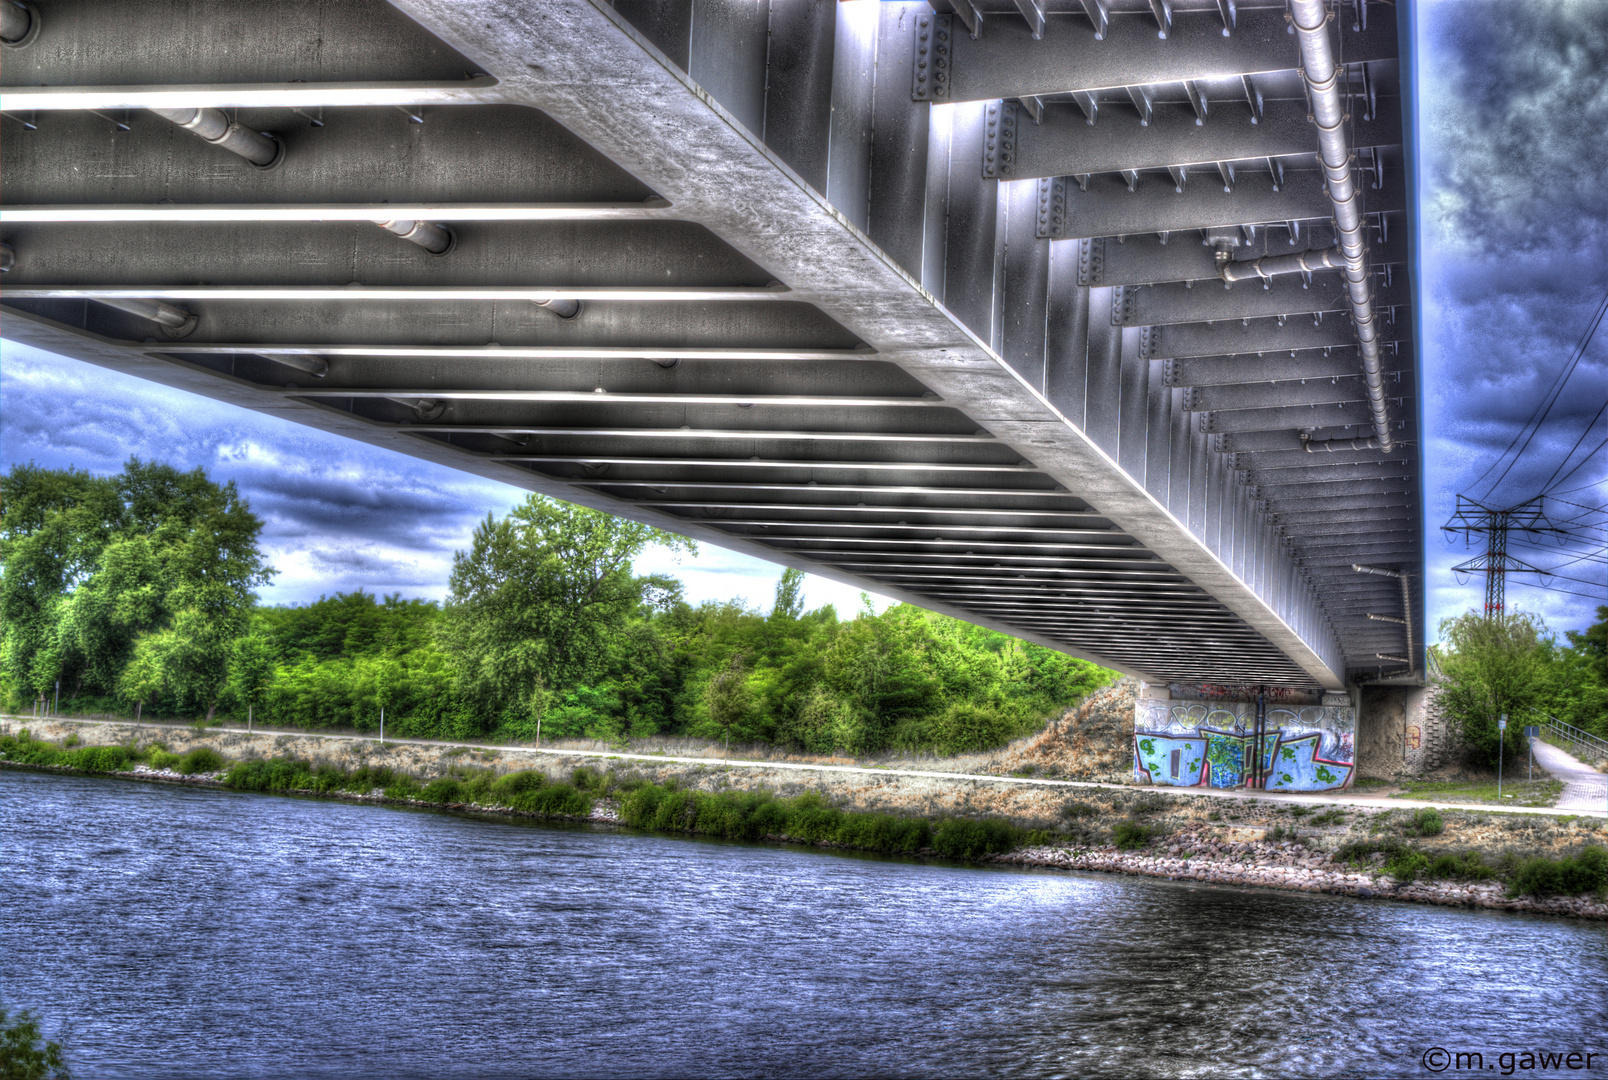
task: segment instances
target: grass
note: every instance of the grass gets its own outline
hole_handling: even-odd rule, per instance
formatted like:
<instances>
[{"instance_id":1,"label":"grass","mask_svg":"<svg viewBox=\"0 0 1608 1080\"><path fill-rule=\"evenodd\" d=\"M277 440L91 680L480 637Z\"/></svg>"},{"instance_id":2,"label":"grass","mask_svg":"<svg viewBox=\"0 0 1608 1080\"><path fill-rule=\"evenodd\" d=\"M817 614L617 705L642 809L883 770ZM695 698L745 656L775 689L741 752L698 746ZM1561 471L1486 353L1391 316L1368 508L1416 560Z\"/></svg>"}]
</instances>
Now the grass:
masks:
<instances>
[{"instance_id":1,"label":"grass","mask_svg":"<svg viewBox=\"0 0 1608 1080\"><path fill-rule=\"evenodd\" d=\"M1154 827L1124 820L1113 827L1113 840L1118 850L1137 850L1146 847L1159 831Z\"/></svg>"},{"instance_id":2,"label":"grass","mask_svg":"<svg viewBox=\"0 0 1608 1080\"><path fill-rule=\"evenodd\" d=\"M1487 780L1420 781L1414 780L1403 781L1401 791L1392 794L1392 798L1421 799L1445 802L1478 803L1536 808L1553 806L1562 792L1564 783L1555 779L1531 781L1504 781L1500 798L1497 792L1497 783L1494 777Z\"/></svg>"},{"instance_id":3,"label":"grass","mask_svg":"<svg viewBox=\"0 0 1608 1080\"><path fill-rule=\"evenodd\" d=\"M673 782L658 784L640 780L621 780L615 789L622 793L620 819L623 824L639 828L700 834L738 840L776 839L891 854L932 853L945 858L969 861L1044 840L1043 834L1021 829L1002 819L944 818L935 823L923 818L873 812L845 811L830 805L817 793L809 792L793 797L780 797L771 792L727 790L715 793L682 789Z\"/></svg>"}]
</instances>

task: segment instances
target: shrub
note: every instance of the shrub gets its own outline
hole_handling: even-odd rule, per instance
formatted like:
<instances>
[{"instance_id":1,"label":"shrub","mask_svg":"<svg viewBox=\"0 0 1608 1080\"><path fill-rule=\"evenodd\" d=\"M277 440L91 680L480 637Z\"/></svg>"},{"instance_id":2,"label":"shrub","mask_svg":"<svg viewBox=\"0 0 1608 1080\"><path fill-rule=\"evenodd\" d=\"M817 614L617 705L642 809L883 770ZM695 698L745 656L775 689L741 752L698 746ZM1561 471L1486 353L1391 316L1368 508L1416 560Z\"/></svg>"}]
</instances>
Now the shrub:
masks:
<instances>
[{"instance_id":1,"label":"shrub","mask_svg":"<svg viewBox=\"0 0 1608 1080\"><path fill-rule=\"evenodd\" d=\"M1496 877L1500 873L1497 869L1485 863L1479 852L1470 850L1460 854L1444 853L1437 856L1431 861L1426 874L1430 879L1470 880L1484 880Z\"/></svg>"},{"instance_id":2,"label":"shrub","mask_svg":"<svg viewBox=\"0 0 1608 1080\"><path fill-rule=\"evenodd\" d=\"M571 785L563 783L550 783L514 796L509 802L510 807L523 812L547 815L562 815L585 816L591 813L592 800Z\"/></svg>"},{"instance_id":3,"label":"shrub","mask_svg":"<svg viewBox=\"0 0 1608 1080\"><path fill-rule=\"evenodd\" d=\"M464 801L463 796L462 785L459 780L449 777L443 777L432 781L424 787L419 796L423 801L440 804L458 803Z\"/></svg>"},{"instance_id":4,"label":"shrub","mask_svg":"<svg viewBox=\"0 0 1608 1080\"><path fill-rule=\"evenodd\" d=\"M172 753L163 748L153 748L148 752L147 760L151 767L158 770L176 770L182 760L182 755Z\"/></svg>"},{"instance_id":5,"label":"shrub","mask_svg":"<svg viewBox=\"0 0 1608 1080\"><path fill-rule=\"evenodd\" d=\"M546 776L538 770L525 770L506 774L495 781L491 787L491 794L496 801L510 804L515 797L538 790L547 780Z\"/></svg>"},{"instance_id":6,"label":"shrub","mask_svg":"<svg viewBox=\"0 0 1608 1080\"><path fill-rule=\"evenodd\" d=\"M597 791L602 789L603 779L597 770L587 766L581 766L574 769L571 774L571 784L580 791Z\"/></svg>"},{"instance_id":7,"label":"shrub","mask_svg":"<svg viewBox=\"0 0 1608 1080\"><path fill-rule=\"evenodd\" d=\"M8 1078L16 1077L20 1080L70 1080L70 1070L65 1059L64 1049L60 1041L47 1039L41 1031L37 1014L27 1010L12 1015L0 1003L0 1074Z\"/></svg>"},{"instance_id":8,"label":"shrub","mask_svg":"<svg viewBox=\"0 0 1608 1080\"><path fill-rule=\"evenodd\" d=\"M1442 814L1433 807L1416 810L1404 826L1404 831L1411 835L1422 837L1438 836L1445 831L1445 824Z\"/></svg>"},{"instance_id":9,"label":"shrub","mask_svg":"<svg viewBox=\"0 0 1608 1080\"><path fill-rule=\"evenodd\" d=\"M832 839L842 823L843 811L825 805L817 793L809 792L794 799L788 833L791 838L808 843Z\"/></svg>"},{"instance_id":10,"label":"shrub","mask_svg":"<svg viewBox=\"0 0 1608 1080\"><path fill-rule=\"evenodd\" d=\"M1576 856L1559 859L1535 858L1524 861L1512 875L1508 891L1510 896L1572 896L1603 889L1608 883L1608 849L1597 846L1587 846Z\"/></svg>"},{"instance_id":11,"label":"shrub","mask_svg":"<svg viewBox=\"0 0 1608 1080\"><path fill-rule=\"evenodd\" d=\"M398 800L415 800L420 798L423 789L414 778L405 775L396 777L393 782L383 788L383 793L386 798Z\"/></svg>"},{"instance_id":12,"label":"shrub","mask_svg":"<svg viewBox=\"0 0 1608 1080\"><path fill-rule=\"evenodd\" d=\"M1072 801L1061 805L1060 814L1063 818L1072 819L1095 816L1099 811L1093 806L1081 801Z\"/></svg>"},{"instance_id":13,"label":"shrub","mask_svg":"<svg viewBox=\"0 0 1608 1080\"><path fill-rule=\"evenodd\" d=\"M320 788L306 763L292 759L269 759L238 762L229 767L221 780L224 785L235 790L264 792Z\"/></svg>"},{"instance_id":14,"label":"shrub","mask_svg":"<svg viewBox=\"0 0 1608 1080\"><path fill-rule=\"evenodd\" d=\"M1117 824L1113 830L1113 836L1116 847L1120 850L1134 850L1146 847L1156 832L1155 828L1134 822L1125 821Z\"/></svg>"},{"instance_id":15,"label":"shrub","mask_svg":"<svg viewBox=\"0 0 1608 1080\"><path fill-rule=\"evenodd\" d=\"M70 749L80 745L80 738L77 732L72 732L67 735L63 741L63 746Z\"/></svg>"},{"instance_id":16,"label":"shrub","mask_svg":"<svg viewBox=\"0 0 1608 1080\"><path fill-rule=\"evenodd\" d=\"M223 770L226 764L225 760L219 752L212 748L203 746L194 748L183 755L177 766L177 771L184 775L217 772Z\"/></svg>"},{"instance_id":17,"label":"shrub","mask_svg":"<svg viewBox=\"0 0 1608 1080\"><path fill-rule=\"evenodd\" d=\"M88 747L60 754L57 763L85 772L108 773L123 771L128 767L130 754L123 746L105 746L101 747Z\"/></svg>"},{"instance_id":18,"label":"shrub","mask_svg":"<svg viewBox=\"0 0 1608 1080\"><path fill-rule=\"evenodd\" d=\"M1396 881L1406 883L1414 880L1431 866L1428 856L1423 853L1404 847L1395 853L1386 861L1384 868Z\"/></svg>"},{"instance_id":19,"label":"shrub","mask_svg":"<svg viewBox=\"0 0 1608 1080\"><path fill-rule=\"evenodd\" d=\"M1001 818L978 820L959 818L949 818L941 822L933 832L931 846L938 855L948 858L970 860L985 854L1006 852L1014 848L1017 838L1017 830Z\"/></svg>"}]
</instances>

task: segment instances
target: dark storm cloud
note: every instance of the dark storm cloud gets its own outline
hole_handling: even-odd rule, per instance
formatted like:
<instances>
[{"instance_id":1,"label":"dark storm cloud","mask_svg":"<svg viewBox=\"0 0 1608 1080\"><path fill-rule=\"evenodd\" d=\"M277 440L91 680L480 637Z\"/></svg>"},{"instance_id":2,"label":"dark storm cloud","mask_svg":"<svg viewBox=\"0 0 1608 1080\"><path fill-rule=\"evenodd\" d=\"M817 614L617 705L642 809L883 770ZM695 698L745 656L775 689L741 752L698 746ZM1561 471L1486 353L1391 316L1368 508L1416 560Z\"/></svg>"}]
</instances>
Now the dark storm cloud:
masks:
<instances>
[{"instance_id":1,"label":"dark storm cloud","mask_svg":"<svg viewBox=\"0 0 1608 1080\"><path fill-rule=\"evenodd\" d=\"M4 403L0 456L6 466L31 461L45 467L76 467L103 474L118 471L131 456L187 468L203 467L215 480L233 480L264 524L262 542L269 561L281 572L263 598L275 602L306 601L323 593L357 589L438 595L443 591L453 550L466 547L473 527L489 512L502 513L523 498L522 491L410 458L7 342L0 382Z\"/></svg>"},{"instance_id":2,"label":"dark storm cloud","mask_svg":"<svg viewBox=\"0 0 1608 1080\"><path fill-rule=\"evenodd\" d=\"M1528 421L1563 370L1608 285L1608 2L1466 2L1429 5L1422 20L1423 285L1432 616L1450 615L1480 601L1483 581L1473 576L1461 588L1447 570L1474 552L1444 539L1436 527L1448 518L1458 492L1506 505L1532 496L1598 444L1608 428L1587 426L1608 395L1608 332L1589 348L1531 443L1499 484L1506 460L1491 469ZM1593 599L1531 589L1522 576L1510 580L1510 602L1544 613L1556 628L1579 628L1589 620ZM1589 595L1607 593L1600 563L1564 563L1590 547L1576 542L1563 551L1520 544L1515 555L1587 581L1557 584ZM1600 453L1558 488L1576 488L1602 479L1607 470ZM1599 487L1565 496L1592 507L1605 501Z\"/></svg>"},{"instance_id":3,"label":"dark storm cloud","mask_svg":"<svg viewBox=\"0 0 1608 1080\"><path fill-rule=\"evenodd\" d=\"M1582 250L1602 255L1608 224L1603 215L1603 182L1608 170L1608 5L1600 0L1461 1L1436 5L1430 10L1429 59L1437 68L1429 82L1455 89L1455 99L1426 102L1425 121L1451 154L1432 158L1430 180L1437 190L1456 194L1453 200L1432 199L1433 213L1447 216L1468 241L1494 254L1531 250L1554 256Z\"/></svg>"}]
</instances>

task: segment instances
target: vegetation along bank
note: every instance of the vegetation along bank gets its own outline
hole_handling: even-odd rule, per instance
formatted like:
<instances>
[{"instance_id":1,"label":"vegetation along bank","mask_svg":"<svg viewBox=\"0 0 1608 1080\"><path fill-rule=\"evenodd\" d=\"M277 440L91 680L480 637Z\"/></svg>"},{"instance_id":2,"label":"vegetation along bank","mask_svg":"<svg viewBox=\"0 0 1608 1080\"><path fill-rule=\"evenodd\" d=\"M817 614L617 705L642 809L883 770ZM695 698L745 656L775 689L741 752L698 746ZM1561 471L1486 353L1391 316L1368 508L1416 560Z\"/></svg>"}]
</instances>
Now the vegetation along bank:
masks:
<instances>
[{"instance_id":1,"label":"vegetation along bank","mask_svg":"<svg viewBox=\"0 0 1608 1080\"><path fill-rule=\"evenodd\" d=\"M1596 819L1477 811L1311 805L1275 799L1225 799L1112 786L1034 783L1018 777L917 776L892 770L800 771L781 762L733 766L609 757L583 758L528 748L380 744L368 739L67 721L27 722L10 717L0 735L0 763L230 788L610 823L631 827L737 839L783 841L888 853L1119 873L1608 919L1608 828Z\"/></svg>"}]
</instances>

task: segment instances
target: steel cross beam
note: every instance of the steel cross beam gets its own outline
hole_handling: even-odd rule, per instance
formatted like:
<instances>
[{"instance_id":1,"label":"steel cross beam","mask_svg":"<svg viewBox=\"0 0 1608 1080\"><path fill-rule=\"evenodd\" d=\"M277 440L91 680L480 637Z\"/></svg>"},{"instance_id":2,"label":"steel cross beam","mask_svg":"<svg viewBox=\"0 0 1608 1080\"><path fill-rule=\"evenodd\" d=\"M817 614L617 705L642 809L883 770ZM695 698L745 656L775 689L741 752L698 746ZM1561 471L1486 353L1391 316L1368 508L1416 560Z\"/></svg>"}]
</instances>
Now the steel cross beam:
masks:
<instances>
[{"instance_id":1,"label":"steel cross beam","mask_svg":"<svg viewBox=\"0 0 1608 1080\"><path fill-rule=\"evenodd\" d=\"M1416 459L1369 457L1350 311L1331 274L1242 281L1256 259L1335 246L1292 36L1274 9L1153 5L1147 15L1095 3L1099 26L1031 2L973 17L975 39L916 0L870 7L777 3L727 11L685 0L566 0L512 13L493 0L353 0L325 21L326 60L245 0L216 0L211 19L168 32L160 50L139 48L152 29L124 10L88 0L54 0L38 48L10 50L0 84L27 122L3 142L6 335L771 558L1039 640L1147 677L1228 677L1338 686L1368 628L1318 593L1281 532L1299 520L1337 556L1383 530L1417 506ZM1359 31L1335 24L1372 242L1373 293L1398 409L1414 395L1406 237L1392 12ZM262 169L175 125L197 109L224 109L246 143L283 153ZM968 98L996 75L1014 89ZM1207 600L1146 594L1158 582ZM1179 630L1175 615L1200 610L1201 625ZM245 63L223 60L261 38Z\"/></svg>"}]
</instances>

